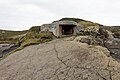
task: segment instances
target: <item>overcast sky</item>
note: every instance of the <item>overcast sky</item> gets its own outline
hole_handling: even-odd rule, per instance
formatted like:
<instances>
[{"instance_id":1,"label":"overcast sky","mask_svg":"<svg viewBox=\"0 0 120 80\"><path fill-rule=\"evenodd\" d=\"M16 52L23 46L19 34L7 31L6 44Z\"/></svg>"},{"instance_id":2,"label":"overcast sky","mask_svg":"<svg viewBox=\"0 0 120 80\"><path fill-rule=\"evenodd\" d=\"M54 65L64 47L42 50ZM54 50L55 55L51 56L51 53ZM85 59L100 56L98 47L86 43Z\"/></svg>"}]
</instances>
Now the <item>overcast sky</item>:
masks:
<instances>
[{"instance_id":1,"label":"overcast sky","mask_svg":"<svg viewBox=\"0 0 120 80\"><path fill-rule=\"evenodd\" d=\"M50 23L55 20L57 20L63 17L72 17L79 18L96 22L106 25L120 25L120 0L0 0L0 29L19 30L24 30L28 29L32 26L36 25L40 25L46 23Z\"/></svg>"}]
</instances>

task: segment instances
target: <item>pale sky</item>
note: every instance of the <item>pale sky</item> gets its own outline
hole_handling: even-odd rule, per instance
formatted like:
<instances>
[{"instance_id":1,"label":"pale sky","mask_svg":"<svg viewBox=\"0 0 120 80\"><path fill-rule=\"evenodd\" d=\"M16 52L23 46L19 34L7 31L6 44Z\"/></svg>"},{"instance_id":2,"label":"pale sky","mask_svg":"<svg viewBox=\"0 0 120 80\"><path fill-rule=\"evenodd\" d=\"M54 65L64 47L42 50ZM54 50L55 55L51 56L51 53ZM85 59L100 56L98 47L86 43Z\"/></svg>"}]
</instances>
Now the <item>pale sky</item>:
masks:
<instances>
[{"instance_id":1,"label":"pale sky","mask_svg":"<svg viewBox=\"0 0 120 80\"><path fill-rule=\"evenodd\" d=\"M64 17L70 17L83 19L91 21L100 23L104 25L120 25L120 0L0 0L0 29L15 30L24 30L28 29L32 26L41 25L45 23L50 23L55 20L58 20Z\"/></svg>"}]
</instances>

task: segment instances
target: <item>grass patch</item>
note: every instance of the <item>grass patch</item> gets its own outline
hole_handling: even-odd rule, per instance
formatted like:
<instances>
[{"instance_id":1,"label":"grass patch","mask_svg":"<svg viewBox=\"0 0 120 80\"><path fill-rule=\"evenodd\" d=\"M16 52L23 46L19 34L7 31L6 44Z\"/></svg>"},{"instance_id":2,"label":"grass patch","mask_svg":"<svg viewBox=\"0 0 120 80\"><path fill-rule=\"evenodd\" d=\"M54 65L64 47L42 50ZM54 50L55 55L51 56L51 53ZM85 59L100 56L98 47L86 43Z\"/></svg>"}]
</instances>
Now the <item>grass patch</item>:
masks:
<instances>
[{"instance_id":1,"label":"grass patch","mask_svg":"<svg viewBox=\"0 0 120 80\"><path fill-rule=\"evenodd\" d=\"M0 30L0 43L16 43L22 35L26 34L27 31L14 31L4 30Z\"/></svg>"},{"instance_id":2,"label":"grass patch","mask_svg":"<svg viewBox=\"0 0 120 80\"><path fill-rule=\"evenodd\" d=\"M95 45L90 45L89 48L95 48Z\"/></svg>"}]
</instances>

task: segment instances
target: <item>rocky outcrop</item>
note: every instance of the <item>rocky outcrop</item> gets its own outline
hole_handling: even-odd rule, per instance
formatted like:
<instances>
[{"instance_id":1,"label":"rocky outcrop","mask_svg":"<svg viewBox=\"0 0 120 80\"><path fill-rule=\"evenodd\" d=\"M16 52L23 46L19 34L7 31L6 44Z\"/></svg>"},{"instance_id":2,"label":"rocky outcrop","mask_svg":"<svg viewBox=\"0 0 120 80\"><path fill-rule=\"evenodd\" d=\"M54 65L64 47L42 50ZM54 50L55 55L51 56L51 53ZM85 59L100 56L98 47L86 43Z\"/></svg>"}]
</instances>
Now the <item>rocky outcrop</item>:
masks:
<instances>
[{"instance_id":1,"label":"rocky outcrop","mask_svg":"<svg viewBox=\"0 0 120 80\"><path fill-rule=\"evenodd\" d=\"M119 38L120 40L120 30L119 32L115 32L113 35L115 38Z\"/></svg>"},{"instance_id":2,"label":"rocky outcrop","mask_svg":"<svg viewBox=\"0 0 120 80\"><path fill-rule=\"evenodd\" d=\"M76 41L89 44L90 45L99 45L105 47L110 51L111 55L112 57L113 55L113 59L114 58L119 61L120 61L120 39L119 38L115 38L113 37L113 33L103 28L100 28L98 32L98 33L97 32L93 34L94 33L89 32L89 36L84 37L86 36L82 37L84 36L79 36L76 38L75 39ZM94 35L97 34L100 34L98 35Z\"/></svg>"},{"instance_id":3,"label":"rocky outcrop","mask_svg":"<svg viewBox=\"0 0 120 80\"><path fill-rule=\"evenodd\" d=\"M113 34L115 34L110 31L103 29L105 28L101 28L100 27L101 31L99 29L100 34L105 37L103 38L104 46L105 47L110 51L112 57L113 56L116 60L120 61L120 39L118 38L114 38Z\"/></svg>"},{"instance_id":4,"label":"rocky outcrop","mask_svg":"<svg viewBox=\"0 0 120 80\"><path fill-rule=\"evenodd\" d=\"M89 45L85 43L75 42L77 41L71 41L71 39L63 38L64 39L57 40L53 40L53 41L46 44L46 43L41 44L33 46L30 46L9 56L5 59L0 62L0 79L3 80L119 80L120 78L120 64L112 59L112 58L105 55L108 54L109 56L109 52L107 49L100 46L95 46Z\"/></svg>"},{"instance_id":5,"label":"rocky outcrop","mask_svg":"<svg viewBox=\"0 0 120 80\"><path fill-rule=\"evenodd\" d=\"M101 26L101 28L103 28L113 33L112 35L116 38L119 38L120 40L120 26Z\"/></svg>"}]
</instances>

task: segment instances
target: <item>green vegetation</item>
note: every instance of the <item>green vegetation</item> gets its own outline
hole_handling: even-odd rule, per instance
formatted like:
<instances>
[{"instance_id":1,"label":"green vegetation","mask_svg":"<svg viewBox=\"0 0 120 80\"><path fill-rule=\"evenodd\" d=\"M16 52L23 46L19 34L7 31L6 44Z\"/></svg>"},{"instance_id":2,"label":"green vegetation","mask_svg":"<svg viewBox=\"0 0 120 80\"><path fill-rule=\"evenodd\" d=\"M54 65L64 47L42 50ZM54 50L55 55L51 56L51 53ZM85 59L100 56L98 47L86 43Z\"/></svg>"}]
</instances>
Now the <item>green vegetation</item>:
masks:
<instances>
[{"instance_id":1,"label":"green vegetation","mask_svg":"<svg viewBox=\"0 0 120 80\"><path fill-rule=\"evenodd\" d=\"M37 27L33 27L29 29L29 30L23 38L22 36L20 40L18 40L22 43L26 42L26 43L28 42L33 43L31 42L36 43L42 43L50 41L54 38L53 34L50 32L49 31L43 32L40 33L40 32L39 28L41 27L35 26Z\"/></svg>"},{"instance_id":2,"label":"green vegetation","mask_svg":"<svg viewBox=\"0 0 120 80\"><path fill-rule=\"evenodd\" d=\"M21 47L25 47L31 45L42 43L51 41L52 40L55 38L52 33L47 31L48 32L36 33L32 32L28 32L24 37L21 37L18 43L18 45L19 43Z\"/></svg>"},{"instance_id":3,"label":"green vegetation","mask_svg":"<svg viewBox=\"0 0 120 80\"><path fill-rule=\"evenodd\" d=\"M90 26L99 26L99 24L98 23L94 23L89 21L80 21L79 23L85 27L86 28Z\"/></svg>"},{"instance_id":4,"label":"green vegetation","mask_svg":"<svg viewBox=\"0 0 120 80\"><path fill-rule=\"evenodd\" d=\"M0 37L6 37L4 38L9 37L17 36L23 34L27 32L27 30L23 31L16 31L4 30L0 30Z\"/></svg>"},{"instance_id":5,"label":"green vegetation","mask_svg":"<svg viewBox=\"0 0 120 80\"><path fill-rule=\"evenodd\" d=\"M40 29L40 26L34 26L30 28L29 31L30 32L39 33Z\"/></svg>"},{"instance_id":6,"label":"green vegetation","mask_svg":"<svg viewBox=\"0 0 120 80\"><path fill-rule=\"evenodd\" d=\"M24 35L27 31L14 31L4 30L0 30L0 43L16 43L19 39L20 37Z\"/></svg>"}]
</instances>

